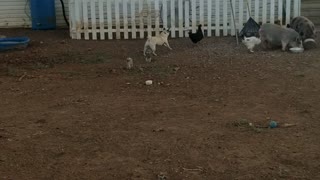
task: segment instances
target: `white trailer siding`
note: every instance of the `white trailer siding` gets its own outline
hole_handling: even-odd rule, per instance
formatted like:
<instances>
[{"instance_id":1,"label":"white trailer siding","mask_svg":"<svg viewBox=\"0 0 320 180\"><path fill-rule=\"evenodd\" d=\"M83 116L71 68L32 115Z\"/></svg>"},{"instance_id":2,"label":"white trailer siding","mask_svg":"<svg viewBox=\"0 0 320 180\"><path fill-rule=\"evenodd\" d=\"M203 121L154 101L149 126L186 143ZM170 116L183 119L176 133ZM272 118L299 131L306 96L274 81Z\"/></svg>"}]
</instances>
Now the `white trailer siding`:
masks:
<instances>
[{"instance_id":1,"label":"white trailer siding","mask_svg":"<svg viewBox=\"0 0 320 180\"><path fill-rule=\"evenodd\" d=\"M31 27L30 11L29 0L0 0L0 28L27 28ZM66 24L64 20L61 5L60 0L55 0L56 10L57 26L60 27L66 27ZM68 6L69 2L68 0L64 0L65 5L66 9L66 13L68 16Z\"/></svg>"}]
</instances>

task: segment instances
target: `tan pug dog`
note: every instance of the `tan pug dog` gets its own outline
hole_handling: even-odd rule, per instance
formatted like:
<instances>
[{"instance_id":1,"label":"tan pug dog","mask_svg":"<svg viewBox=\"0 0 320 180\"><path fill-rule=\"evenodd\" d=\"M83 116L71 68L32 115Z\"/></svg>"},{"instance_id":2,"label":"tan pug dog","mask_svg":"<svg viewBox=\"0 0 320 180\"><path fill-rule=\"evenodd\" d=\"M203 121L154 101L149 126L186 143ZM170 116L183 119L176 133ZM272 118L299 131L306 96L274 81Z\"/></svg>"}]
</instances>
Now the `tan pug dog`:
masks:
<instances>
[{"instance_id":1,"label":"tan pug dog","mask_svg":"<svg viewBox=\"0 0 320 180\"><path fill-rule=\"evenodd\" d=\"M165 29L157 36L153 36L155 37L149 36L145 44L144 49L144 56L146 56L146 52L148 48L151 48L153 55L157 56L156 52L155 54L156 49L156 45L163 45L167 47L171 50L172 50L168 42L169 30L165 30Z\"/></svg>"}]
</instances>

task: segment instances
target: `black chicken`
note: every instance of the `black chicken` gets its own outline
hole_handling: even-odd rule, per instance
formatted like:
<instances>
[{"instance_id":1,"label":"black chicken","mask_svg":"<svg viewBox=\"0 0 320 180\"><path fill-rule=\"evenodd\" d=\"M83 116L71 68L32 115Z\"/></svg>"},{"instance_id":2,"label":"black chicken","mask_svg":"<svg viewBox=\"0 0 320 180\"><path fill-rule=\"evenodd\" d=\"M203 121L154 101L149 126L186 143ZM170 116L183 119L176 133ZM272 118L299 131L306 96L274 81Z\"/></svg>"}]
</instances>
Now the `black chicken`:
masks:
<instances>
[{"instance_id":1,"label":"black chicken","mask_svg":"<svg viewBox=\"0 0 320 180\"><path fill-rule=\"evenodd\" d=\"M198 27L198 29L196 33L189 32L189 37L194 44L195 42L195 44L202 40L204 36L201 28L202 27L201 23Z\"/></svg>"}]
</instances>

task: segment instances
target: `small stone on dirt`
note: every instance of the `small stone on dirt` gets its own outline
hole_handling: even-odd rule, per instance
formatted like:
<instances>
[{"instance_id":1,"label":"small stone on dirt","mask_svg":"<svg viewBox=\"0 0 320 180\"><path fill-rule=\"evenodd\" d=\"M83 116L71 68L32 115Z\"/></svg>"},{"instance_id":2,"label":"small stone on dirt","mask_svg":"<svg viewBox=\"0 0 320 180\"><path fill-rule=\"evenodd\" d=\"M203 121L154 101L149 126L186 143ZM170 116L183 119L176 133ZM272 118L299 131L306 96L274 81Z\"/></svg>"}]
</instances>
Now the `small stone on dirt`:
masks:
<instances>
[{"instance_id":1,"label":"small stone on dirt","mask_svg":"<svg viewBox=\"0 0 320 180\"><path fill-rule=\"evenodd\" d=\"M158 176L158 180L167 180L168 179L166 175L164 173L160 173Z\"/></svg>"},{"instance_id":2,"label":"small stone on dirt","mask_svg":"<svg viewBox=\"0 0 320 180\"><path fill-rule=\"evenodd\" d=\"M154 129L153 132L163 132L165 130L162 128L157 128L159 129Z\"/></svg>"}]
</instances>

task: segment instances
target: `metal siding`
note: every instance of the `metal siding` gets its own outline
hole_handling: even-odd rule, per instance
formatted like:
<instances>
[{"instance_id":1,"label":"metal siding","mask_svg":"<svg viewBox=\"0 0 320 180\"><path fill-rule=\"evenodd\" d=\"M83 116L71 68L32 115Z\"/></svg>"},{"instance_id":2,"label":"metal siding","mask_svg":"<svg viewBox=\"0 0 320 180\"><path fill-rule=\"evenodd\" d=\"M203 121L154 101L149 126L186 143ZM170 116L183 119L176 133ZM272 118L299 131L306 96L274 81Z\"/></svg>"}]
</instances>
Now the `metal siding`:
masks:
<instances>
[{"instance_id":1,"label":"metal siding","mask_svg":"<svg viewBox=\"0 0 320 180\"><path fill-rule=\"evenodd\" d=\"M30 14L29 0L1 0L0 3L0 28L6 28L17 27L21 28L22 27L27 28L31 27ZM55 0L56 7L57 25L59 27L66 27L66 24L64 20L61 5L60 0ZM66 14L68 17L68 0L64 0L66 10Z\"/></svg>"},{"instance_id":2,"label":"metal siding","mask_svg":"<svg viewBox=\"0 0 320 180\"><path fill-rule=\"evenodd\" d=\"M316 26L320 27L320 1L318 0L302 0L302 15L307 17L316 24Z\"/></svg>"}]
</instances>

